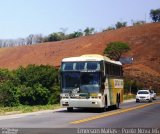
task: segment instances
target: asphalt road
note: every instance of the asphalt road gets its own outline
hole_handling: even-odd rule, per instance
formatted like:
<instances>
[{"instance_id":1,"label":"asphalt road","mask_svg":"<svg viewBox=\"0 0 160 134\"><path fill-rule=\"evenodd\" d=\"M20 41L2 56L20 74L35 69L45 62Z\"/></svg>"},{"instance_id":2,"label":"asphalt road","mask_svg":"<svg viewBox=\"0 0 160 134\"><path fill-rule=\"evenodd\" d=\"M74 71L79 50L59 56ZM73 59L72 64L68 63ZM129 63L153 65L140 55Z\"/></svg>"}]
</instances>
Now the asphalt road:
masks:
<instances>
[{"instance_id":1,"label":"asphalt road","mask_svg":"<svg viewBox=\"0 0 160 134\"><path fill-rule=\"evenodd\" d=\"M32 132L33 133L43 133L57 131L63 131L67 132L67 130L65 129L59 129L62 128L160 128L160 99L158 99L150 103L140 103L130 102L121 104L120 109L116 110L115 110L111 108L106 111L107 112L100 113L95 110L91 109L77 109L73 112L67 112L66 109L58 109L60 110L46 112L30 114L26 114L3 117L0 117L0 128L2 128L2 134L3 132L4 131L11 131L13 130L11 129L16 129L12 131L16 131L22 132L19 128L31 128L29 129L23 129L23 131L28 133L28 131ZM70 131L75 131L74 129L70 129ZM60 128L58 129L51 129L53 128ZM39 128L43 128L43 129L39 129ZM9 130L7 129L10 128Z\"/></svg>"}]
</instances>

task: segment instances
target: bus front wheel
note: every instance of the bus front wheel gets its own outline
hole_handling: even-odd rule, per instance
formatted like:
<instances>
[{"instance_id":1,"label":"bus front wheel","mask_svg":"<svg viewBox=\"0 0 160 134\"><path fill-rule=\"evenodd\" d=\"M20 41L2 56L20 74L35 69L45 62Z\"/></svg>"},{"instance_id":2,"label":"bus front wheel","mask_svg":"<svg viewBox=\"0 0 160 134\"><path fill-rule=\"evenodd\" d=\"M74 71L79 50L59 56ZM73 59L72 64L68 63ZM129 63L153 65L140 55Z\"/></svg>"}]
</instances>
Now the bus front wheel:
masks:
<instances>
[{"instance_id":1,"label":"bus front wheel","mask_svg":"<svg viewBox=\"0 0 160 134\"><path fill-rule=\"evenodd\" d=\"M104 105L105 106L99 109L101 113L102 112L106 112L107 110L107 94L105 97Z\"/></svg>"}]
</instances>

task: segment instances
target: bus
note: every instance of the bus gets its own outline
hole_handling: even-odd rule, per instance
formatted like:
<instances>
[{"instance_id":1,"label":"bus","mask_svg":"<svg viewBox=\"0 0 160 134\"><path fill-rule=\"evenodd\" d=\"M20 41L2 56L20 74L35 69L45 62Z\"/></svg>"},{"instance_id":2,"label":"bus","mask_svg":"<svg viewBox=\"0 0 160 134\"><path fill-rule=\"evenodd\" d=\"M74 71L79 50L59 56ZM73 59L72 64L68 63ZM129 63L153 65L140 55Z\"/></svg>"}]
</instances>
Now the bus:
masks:
<instances>
[{"instance_id":1,"label":"bus","mask_svg":"<svg viewBox=\"0 0 160 134\"><path fill-rule=\"evenodd\" d=\"M73 111L75 107L76 108L97 108L103 111L105 111L108 106L112 106L113 105L117 108L119 108L119 103L123 102L124 84L122 66L121 62L117 61L114 61L109 58L108 57L96 54L86 54L88 55L83 55L78 57L74 57L64 58L61 63L60 72L60 82L61 90L60 99L60 103L62 107L66 107L68 111Z\"/></svg>"}]
</instances>

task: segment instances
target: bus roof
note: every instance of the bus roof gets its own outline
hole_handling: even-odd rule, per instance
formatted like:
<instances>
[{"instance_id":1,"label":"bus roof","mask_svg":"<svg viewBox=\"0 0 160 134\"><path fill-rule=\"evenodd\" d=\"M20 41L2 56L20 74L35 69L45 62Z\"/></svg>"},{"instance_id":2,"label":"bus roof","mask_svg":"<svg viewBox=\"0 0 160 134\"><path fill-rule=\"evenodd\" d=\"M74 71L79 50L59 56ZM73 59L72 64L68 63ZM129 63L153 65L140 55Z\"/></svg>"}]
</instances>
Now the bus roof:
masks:
<instances>
[{"instance_id":1,"label":"bus roof","mask_svg":"<svg viewBox=\"0 0 160 134\"><path fill-rule=\"evenodd\" d=\"M87 55L83 55L78 57L71 57L62 59L62 62L69 62L84 61L103 61L101 60L116 64L121 65L122 65L121 62L112 60L109 58L108 57L97 54L85 54Z\"/></svg>"}]
</instances>

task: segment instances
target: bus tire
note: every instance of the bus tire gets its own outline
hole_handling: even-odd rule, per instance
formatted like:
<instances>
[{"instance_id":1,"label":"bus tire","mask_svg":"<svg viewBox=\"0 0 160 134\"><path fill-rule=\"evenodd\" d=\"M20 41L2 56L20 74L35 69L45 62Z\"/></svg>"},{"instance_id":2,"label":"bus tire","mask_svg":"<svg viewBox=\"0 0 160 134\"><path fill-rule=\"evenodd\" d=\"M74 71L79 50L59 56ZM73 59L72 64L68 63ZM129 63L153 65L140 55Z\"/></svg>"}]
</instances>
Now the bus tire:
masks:
<instances>
[{"instance_id":1,"label":"bus tire","mask_svg":"<svg viewBox=\"0 0 160 134\"><path fill-rule=\"evenodd\" d=\"M104 107L100 108L99 111L102 112L106 112L107 110L107 95L105 95L105 98Z\"/></svg>"},{"instance_id":2,"label":"bus tire","mask_svg":"<svg viewBox=\"0 0 160 134\"><path fill-rule=\"evenodd\" d=\"M102 112L106 112L106 107L101 107L103 108L99 108L99 112L101 113Z\"/></svg>"},{"instance_id":3,"label":"bus tire","mask_svg":"<svg viewBox=\"0 0 160 134\"><path fill-rule=\"evenodd\" d=\"M118 109L119 109L120 101L120 94L117 94L116 101L116 103L115 108Z\"/></svg>"},{"instance_id":4,"label":"bus tire","mask_svg":"<svg viewBox=\"0 0 160 134\"><path fill-rule=\"evenodd\" d=\"M67 111L69 112L73 112L73 107L67 107Z\"/></svg>"}]
</instances>

